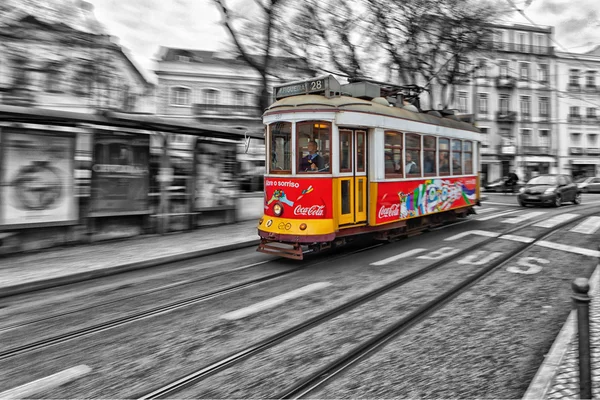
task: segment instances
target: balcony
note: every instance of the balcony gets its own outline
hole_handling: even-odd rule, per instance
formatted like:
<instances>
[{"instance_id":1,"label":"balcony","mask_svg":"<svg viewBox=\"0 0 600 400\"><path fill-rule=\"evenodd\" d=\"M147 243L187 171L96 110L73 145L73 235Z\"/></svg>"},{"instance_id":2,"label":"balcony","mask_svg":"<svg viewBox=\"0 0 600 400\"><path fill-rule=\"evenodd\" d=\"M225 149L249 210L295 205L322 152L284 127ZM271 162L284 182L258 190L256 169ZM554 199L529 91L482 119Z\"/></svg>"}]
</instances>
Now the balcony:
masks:
<instances>
[{"instance_id":1,"label":"balcony","mask_svg":"<svg viewBox=\"0 0 600 400\"><path fill-rule=\"evenodd\" d=\"M569 154L572 155L583 155L584 153L584 149L579 147L570 147L569 150Z\"/></svg>"},{"instance_id":2,"label":"balcony","mask_svg":"<svg viewBox=\"0 0 600 400\"><path fill-rule=\"evenodd\" d=\"M498 111L496 117L497 122L503 122L512 123L516 122L517 118L517 112L511 111Z\"/></svg>"},{"instance_id":3,"label":"balcony","mask_svg":"<svg viewBox=\"0 0 600 400\"><path fill-rule=\"evenodd\" d=\"M594 84L586 84L584 87L584 91L587 93L595 93L598 91L598 87Z\"/></svg>"},{"instance_id":4,"label":"balcony","mask_svg":"<svg viewBox=\"0 0 600 400\"><path fill-rule=\"evenodd\" d=\"M205 104L197 103L193 105L193 114L197 116L205 116L209 115L220 116L245 116L260 117L261 113L259 107L255 106L239 105L213 104Z\"/></svg>"},{"instance_id":5,"label":"balcony","mask_svg":"<svg viewBox=\"0 0 600 400\"><path fill-rule=\"evenodd\" d=\"M598 123L598 119L596 115L586 115L584 119L583 120L584 123L589 124L596 124Z\"/></svg>"},{"instance_id":6,"label":"balcony","mask_svg":"<svg viewBox=\"0 0 600 400\"><path fill-rule=\"evenodd\" d=\"M496 80L496 87L499 88L511 89L515 88L516 84L516 79L513 77L502 76L504 77L497 77Z\"/></svg>"},{"instance_id":7,"label":"balcony","mask_svg":"<svg viewBox=\"0 0 600 400\"><path fill-rule=\"evenodd\" d=\"M574 83L570 82L567 86L567 91L572 92L581 92L581 85L578 83Z\"/></svg>"},{"instance_id":8,"label":"balcony","mask_svg":"<svg viewBox=\"0 0 600 400\"><path fill-rule=\"evenodd\" d=\"M589 148L585 150L585 154L591 156L595 156L600 155L600 148Z\"/></svg>"},{"instance_id":9,"label":"balcony","mask_svg":"<svg viewBox=\"0 0 600 400\"><path fill-rule=\"evenodd\" d=\"M550 115L548 114L540 114L539 117L539 122L550 122Z\"/></svg>"},{"instance_id":10,"label":"balcony","mask_svg":"<svg viewBox=\"0 0 600 400\"><path fill-rule=\"evenodd\" d=\"M526 54L549 55L554 55L554 48L547 46L541 46L529 45L525 44L513 43L495 42L493 46L495 50L501 51L522 53Z\"/></svg>"},{"instance_id":11,"label":"balcony","mask_svg":"<svg viewBox=\"0 0 600 400\"><path fill-rule=\"evenodd\" d=\"M552 151L549 146L522 146L522 153L525 155L552 155Z\"/></svg>"},{"instance_id":12,"label":"balcony","mask_svg":"<svg viewBox=\"0 0 600 400\"><path fill-rule=\"evenodd\" d=\"M521 113L521 121L526 122L530 122L531 120L531 114L529 113Z\"/></svg>"},{"instance_id":13,"label":"balcony","mask_svg":"<svg viewBox=\"0 0 600 400\"><path fill-rule=\"evenodd\" d=\"M580 124L583 122L583 119L581 115L579 114L569 114L567 119L569 123Z\"/></svg>"}]
</instances>

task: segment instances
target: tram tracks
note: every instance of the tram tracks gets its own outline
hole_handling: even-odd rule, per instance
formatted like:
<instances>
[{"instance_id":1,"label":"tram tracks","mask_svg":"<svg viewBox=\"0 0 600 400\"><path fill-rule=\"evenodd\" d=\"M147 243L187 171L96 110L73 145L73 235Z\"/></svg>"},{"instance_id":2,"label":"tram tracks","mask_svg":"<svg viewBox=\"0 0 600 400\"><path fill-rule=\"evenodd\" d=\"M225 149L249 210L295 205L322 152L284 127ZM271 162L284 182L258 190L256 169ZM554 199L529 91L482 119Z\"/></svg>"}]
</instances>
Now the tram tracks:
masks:
<instances>
[{"instance_id":1,"label":"tram tracks","mask_svg":"<svg viewBox=\"0 0 600 400\"><path fill-rule=\"evenodd\" d=\"M563 222L535 237L532 242L520 245L515 249L481 269L475 274L457 284L450 290L422 305L378 334L365 341L351 351L280 393L277 398L300 397L315 390L332 378L358 361L371 354L395 337L430 315L487 275L544 239L566 226L590 215L585 214L576 218ZM294 326L280 333L267 338L221 359L140 397L144 399L172 397L186 389L192 390L194 385L217 373L233 367L276 346L353 309L435 270L448 263L457 260L476 249L500 240L498 237L490 237L413 273L391 282L373 291L367 293L351 301ZM499 235L509 235L539 222L543 219L536 219L507 230ZM580 207L579 211L594 210L594 207Z\"/></svg>"},{"instance_id":2,"label":"tram tracks","mask_svg":"<svg viewBox=\"0 0 600 400\"><path fill-rule=\"evenodd\" d=\"M77 329L61 334L31 342L23 345L13 347L0 352L0 361L4 360L42 349L101 332L177 310L207 301L222 296L235 293L294 273L303 269L331 262L331 258L308 263L300 266L248 280L213 291L181 300L176 301L139 312L134 312L111 320ZM221 273L217 273L193 281L199 281L226 274L238 270L247 269L262 263L255 263L250 265ZM335 258L339 259L380 246L383 244L368 247L342 254ZM164 290L178 285L169 285L154 290Z\"/></svg>"}]
</instances>

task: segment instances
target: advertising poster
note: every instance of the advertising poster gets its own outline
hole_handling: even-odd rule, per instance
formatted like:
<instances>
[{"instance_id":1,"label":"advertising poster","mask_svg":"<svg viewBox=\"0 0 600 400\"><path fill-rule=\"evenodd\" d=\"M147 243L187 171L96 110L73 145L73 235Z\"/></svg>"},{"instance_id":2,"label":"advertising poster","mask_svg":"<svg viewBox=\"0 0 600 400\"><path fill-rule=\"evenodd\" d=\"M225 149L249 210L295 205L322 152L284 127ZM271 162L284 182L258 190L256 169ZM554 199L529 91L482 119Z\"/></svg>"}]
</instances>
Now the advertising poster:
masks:
<instances>
[{"instance_id":1,"label":"advertising poster","mask_svg":"<svg viewBox=\"0 0 600 400\"><path fill-rule=\"evenodd\" d=\"M92 213L101 213L107 215L111 213L139 213L148 212L149 208L148 194L149 186L149 137L145 135L122 134L102 133L95 133L92 169L92 185L91 208Z\"/></svg>"},{"instance_id":2,"label":"advertising poster","mask_svg":"<svg viewBox=\"0 0 600 400\"><path fill-rule=\"evenodd\" d=\"M67 221L73 221L77 219L77 209L75 205L74 186L74 138L54 135L19 131L19 132L4 131L2 135L2 175L0 179L2 186L0 197L0 224L5 225L44 223L51 223Z\"/></svg>"},{"instance_id":3,"label":"advertising poster","mask_svg":"<svg viewBox=\"0 0 600 400\"><path fill-rule=\"evenodd\" d=\"M377 224L405 219L467 206L475 204L476 199L477 177L460 177L462 178L432 179L397 182L382 182L378 184L376 211L376 220Z\"/></svg>"},{"instance_id":4,"label":"advertising poster","mask_svg":"<svg viewBox=\"0 0 600 400\"><path fill-rule=\"evenodd\" d=\"M320 179L295 179L265 178L265 195L264 214L270 216L275 216L273 209L274 205L279 203L283 208L282 218L315 219L329 219L333 218L332 202L332 186L330 178Z\"/></svg>"},{"instance_id":5,"label":"advertising poster","mask_svg":"<svg viewBox=\"0 0 600 400\"><path fill-rule=\"evenodd\" d=\"M236 149L235 144L198 142L196 152L196 179L194 199L195 210L207 208L231 207L235 206L238 193L238 184L235 177L236 165Z\"/></svg>"}]
</instances>

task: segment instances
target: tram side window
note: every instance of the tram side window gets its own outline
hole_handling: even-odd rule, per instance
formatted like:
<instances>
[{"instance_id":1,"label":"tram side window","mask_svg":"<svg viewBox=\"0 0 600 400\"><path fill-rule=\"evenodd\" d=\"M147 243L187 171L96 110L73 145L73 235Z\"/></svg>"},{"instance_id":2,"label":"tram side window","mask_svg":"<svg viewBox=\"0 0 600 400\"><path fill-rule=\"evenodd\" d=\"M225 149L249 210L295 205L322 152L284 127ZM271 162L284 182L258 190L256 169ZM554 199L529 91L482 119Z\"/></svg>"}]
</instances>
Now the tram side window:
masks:
<instances>
[{"instance_id":1,"label":"tram side window","mask_svg":"<svg viewBox=\"0 0 600 400\"><path fill-rule=\"evenodd\" d=\"M297 170L298 173L329 173L331 169L330 167L331 143L331 123L324 121L305 121L297 124L296 128L297 132L298 165Z\"/></svg>"},{"instance_id":2,"label":"tram side window","mask_svg":"<svg viewBox=\"0 0 600 400\"><path fill-rule=\"evenodd\" d=\"M461 160L462 148L462 142L459 140L452 140L452 175L458 175L462 174L462 164Z\"/></svg>"},{"instance_id":3,"label":"tram side window","mask_svg":"<svg viewBox=\"0 0 600 400\"><path fill-rule=\"evenodd\" d=\"M270 151L270 173L280 174L291 173L291 154L292 144L291 140L292 124L289 122L278 122L270 125L269 149Z\"/></svg>"},{"instance_id":4,"label":"tram side window","mask_svg":"<svg viewBox=\"0 0 600 400\"><path fill-rule=\"evenodd\" d=\"M403 162L402 158L403 152L403 133L392 131L386 131L385 134L384 154L385 160L385 178L397 178L402 177L402 168Z\"/></svg>"},{"instance_id":5,"label":"tram side window","mask_svg":"<svg viewBox=\"0 0 600 400\"><path fill-rule=\"evenodd\" d=\"M405 171L407 176L421 176L421 136L416 134L406 134L406 162Z\"/></svg>"},{"instance_id":6,"label":"tram side window","mask_svg":"<svg viewBox=\"0 0 600 400\"><path fill-rule=\"evenodd\" d=\"M346 130L339 130L340 144L340 172L348 172L352 171L352 131Z\"/></svg>"},{"instance_id":7,"label":"tram side window","mask_svg":"<svg viewBox=\"0 0 600 400\"><path fill-rule=\"evenodd\" d=\"M449 139L443 138L439 138L439 175L449 175L450 171L449 162Z\"/></svg>"},{"instance_id":8,"label":"tram side window","mask_svg":"<svg viewBox=\"0 0 600 400\"><path fill-rule=\"evenodd\" d=\"M463 156L464 164L463 171L464 169L464 174L472 174L473 172L472 151L472 142L468 141L464 141L463 144Z\"/></svg>"},{"instance_id":9,"label":"tram side window","mask_svg":"<svg viewBox=\"0 0 600 400\"><path fill-rule=\"evenodd\" d=\"M436 138L432 136L424 136L423 141L424 166L424 171L425 175L436 175Z\"/></svg>"}]
</instances>

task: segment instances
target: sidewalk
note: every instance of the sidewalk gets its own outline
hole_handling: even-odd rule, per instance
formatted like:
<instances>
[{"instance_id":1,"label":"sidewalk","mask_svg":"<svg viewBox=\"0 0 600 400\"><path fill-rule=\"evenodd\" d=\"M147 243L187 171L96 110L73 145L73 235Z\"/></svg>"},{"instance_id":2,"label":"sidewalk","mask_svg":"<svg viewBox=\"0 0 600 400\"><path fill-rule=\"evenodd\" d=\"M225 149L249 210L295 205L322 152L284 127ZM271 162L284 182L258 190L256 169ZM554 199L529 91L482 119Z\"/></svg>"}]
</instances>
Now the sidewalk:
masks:
<instances>
[{"instance_id":1,"label":"sidewalk","mask_svg":"<svg viewBox=\"0 0 600 400\"><path fill-rule=\"evenodd\" d=\"M105 242L86 245L79 245L50 249L32 253L15 254L0 258L0 298L36 290L72 283L125 271L139 269L245 247L258 246L257 220L252 220L233 224L201 228L192 231L139 237L126 240Z\"/></svg>"},{"instance_id":2,"label":"sidewalk","mask_svg":"<svg viewBox=\"0 0 600 400\"><path fill-rule=\"evenodd\" d=\"M245 247L257 246L259 242L257 231L257 221L252 220L235 224L202 228L193 231L141 237L125 240L58 248L31 253L11 255L0 259L0 298L27 292L109 275L121 271L129 271ZM579 390L576 315L574 310L568 318L523 398L525 400L552 399L578 399ZM590 310L593 398L600 398L600 298L596 299L600 286L600 269L597 268L590 280L590 295L593 299Z\"/></svg>"}]
</instances>

